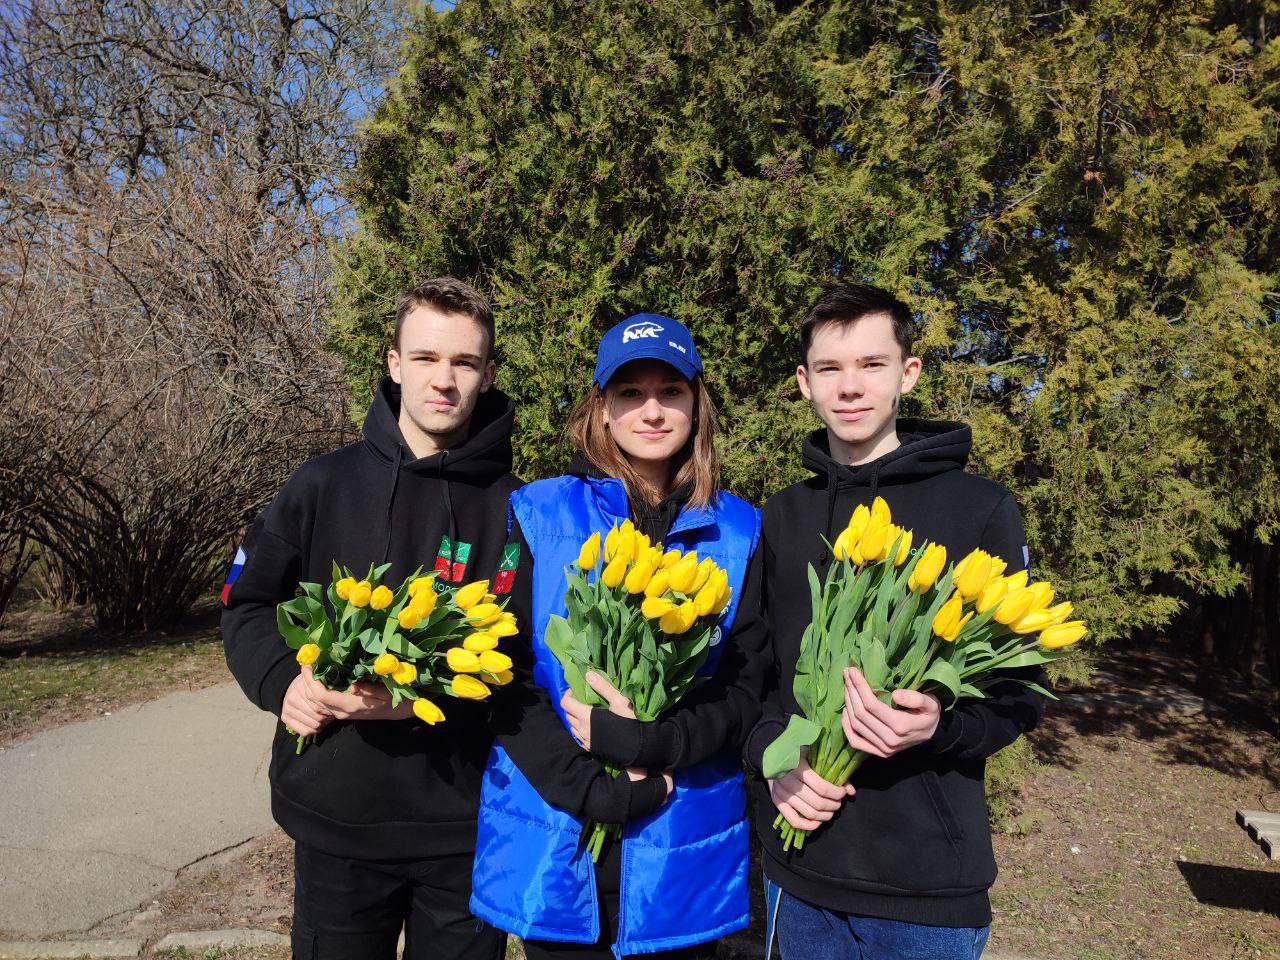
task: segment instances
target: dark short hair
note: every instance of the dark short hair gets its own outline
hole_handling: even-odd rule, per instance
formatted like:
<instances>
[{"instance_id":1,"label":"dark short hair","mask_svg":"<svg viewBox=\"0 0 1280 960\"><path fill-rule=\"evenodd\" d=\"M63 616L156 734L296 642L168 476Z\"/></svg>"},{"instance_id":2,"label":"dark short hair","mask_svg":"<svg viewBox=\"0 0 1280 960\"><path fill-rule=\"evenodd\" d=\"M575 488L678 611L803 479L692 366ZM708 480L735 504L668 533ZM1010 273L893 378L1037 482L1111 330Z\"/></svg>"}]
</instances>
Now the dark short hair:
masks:
<instances>
[{"instance_id":1,"label":"dark short hair","mask_svg":"<svg viewBox=\"0 0 1280 960\"><path fill-rule=\"evenodd\" d=\"M467 315L482 326L487 336L489 353L492 354L495 337L494 319L491 306L485 297L474 288L462 281L452 277L437 277L425 281L417 286L402 292L397 297L393 344L398 351L400 344L401 329L407 315L419 306L430 306L444 313Z\"/></svg>"},{"instance_id":2,"label":"dark short hair","mask_svg":"<svg viewBox=\"0 0 1280 960\"><path fill-rule=\"evenodd\" d=\"M891 317L895 339L901 348L904 359L911 355L915 332L914 320L908 306L888 291L868 284L835 283L826 285L823 291L811 306L801 322L801 362L806 363L812 341L818 330L830 324L848 326L869 315L885 312Z\"/></svg>"}]
</instances>

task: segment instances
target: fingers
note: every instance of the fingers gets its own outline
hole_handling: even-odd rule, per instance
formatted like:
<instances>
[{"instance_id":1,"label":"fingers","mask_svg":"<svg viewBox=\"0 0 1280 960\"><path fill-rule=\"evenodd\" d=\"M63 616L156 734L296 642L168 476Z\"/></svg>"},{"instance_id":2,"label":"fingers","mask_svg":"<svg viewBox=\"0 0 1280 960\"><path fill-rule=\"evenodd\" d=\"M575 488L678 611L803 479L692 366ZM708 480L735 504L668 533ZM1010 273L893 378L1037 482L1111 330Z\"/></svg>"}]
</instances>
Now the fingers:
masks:
<instances>
[{"instance_id":1,"label":"fingers","mask_svg":"<svg viewBox=\"0 0 1280 960\"><path fill-rule=\"evenodd\" d=\"M669 772L662 772L662 778L665 784L667 796L669 797L673 791L674 787L674 782L672 774Z\"/></svg>"},{"instance_id":2,"label":"fingers","mask_svg":"<svg viewBox=\"0 0 1280 960\"><path fill-rule=\"evenodd\" d=\"M589 713L590 708L575 698L571 691L567 691L562 697L560 703L567 716L574 718L581 718Z\"/></svg>"},{"instance_id":3,"label":"fingers","mask_svg":"<svg viewBox=\"0 0 1280 960\"><path fill-rule=\"evenodd\" d=\"M837 809L844 795L842 788L825 780L810 768L806 768L802 770L798 770L800 783L816 795L815 803L821 802L820 809Z\"/></svg>"},{"instance_id":4,"label":"fingers","mask_svg":"<svg viewBox=\"0 0 1280 960\"><path fill-rule=\"evenodd\" d=\"M281 720L288 727L300 735L309 736L316 734L329 722L330 717L310 709L301 697L294 700L287 699L282 709Z\"/></svg>"},{"instance_id":5,"label":"fingers","mask_svg":"<svg viewBox=\"0 0 1280 960\"><path fill-rule=\"evenodd\" d=\"M881 735L883 740L885 734L903 735L911 727L911 718L880 701L863 676L856 668L849 668L845 673L858 693L861 705L867 716L884 728ZM873 728L880 732L880 727L873 725Z\"/></svg>"},{"instance_id":6,"label":"fingers","mask_svg":"<svg viewBox=\"0 0 1280 960\"><path fill-rule=\"evenodd\" d=\"M821 822L802 816L789 803L785 801L777 805L778 810L792 827L808 831L812 831L821 826Z\"/></svg>"},{"instance_id":7,"label":"fingers","mask_svg":"<svg viewBox=\"0 0 1280 960\"><path fill-rule=\"evenodd\" d=\"M854 721L847 708L841 715L842 728L849 746L853 749L862 751L870 755L885 758L890 755L883 744L873 743L861 734L854 726Z\"/></svg>"},{"instance_id":8,"label":"fingers","mask_svg":"<svg viewBox=\"0 0 1280 960\"><path fill-rule=\"evenodd\" d=\"M611 712L634 719L635 715L632 704L629 699L616 688L607 678L595 671L590 671L585 674L584 678L590 687L605 700Z\"/></svg>"}]
</instances>

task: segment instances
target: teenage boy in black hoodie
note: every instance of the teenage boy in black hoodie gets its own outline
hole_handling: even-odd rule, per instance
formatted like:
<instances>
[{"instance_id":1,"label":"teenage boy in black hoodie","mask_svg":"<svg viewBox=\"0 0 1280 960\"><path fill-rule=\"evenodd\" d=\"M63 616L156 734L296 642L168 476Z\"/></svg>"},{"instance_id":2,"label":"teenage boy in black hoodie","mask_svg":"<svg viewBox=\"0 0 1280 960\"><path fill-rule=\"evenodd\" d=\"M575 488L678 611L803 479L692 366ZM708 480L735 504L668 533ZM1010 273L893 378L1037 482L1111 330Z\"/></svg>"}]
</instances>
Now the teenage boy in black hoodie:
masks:
<instances>
[{"instance_id":1,"label":"teenage boy in black hoodie","mask_svg":"<svg viewBox=\"0 0 1280 960\"><path fill-rule=\"evenodd\" d=\"M893 709L878 702L859 672L846 670L845 732L851 746L870 755L847 788L824 782L805 764L776 781L757 780L754 789L771 928L776 930L784 960L900 960L975 960L985 946L991 917L987 891L996 876L983 784L984 761L1038 723L1043 697L1014 682L994 689L990 700L965 702L944 713L933 695L895 691ZM957 423L897 419L899 400L918 380L922 362L911 355L912 321L906 305L875 287L840 285L823 292L801 323L803 359L796 373L801 390L825 425L803 442L804 465L816 475L773 496L764 505L765 594L774 647L774 684L746 748L746 764L759 774L764 751L798 709L792 690L801 636L810 619L808 564L822 572L831 556L821 537L832 542L856 506L884 497L897 524L942 545L954 561L978 547L1007 560L1010 573L1025 568L1028 558L1018 506L1005 487L964 471L971 444L970 427ZM784 852L772 823L778 811L795 826L814 831L800 851Z\"/></svg>"},{"instance_id":2,"label":"teenage boy in black hoodie","mask_svg":"<svg viewBox=\"0 0 1280 960\"><path fill-rule=\"evenodd\" d=\"M493 960L503 955L505 936L471 916L468 906L480 786L491 739L486 705L452 698L443 705L448 719L431 728L412 718L411 703L392 710L386 690L362 683L345 692L327 690L298 664L276 629L275 605L294 596L299 581L328 582L333 560L361 572L371 564L392 563L385 579L394 585L420 566L439 569L438 584L448 586L490 578L493 593L508 593L520 565L507 541L506 501L520 481L511 474L513 406L494 385L493 315L481 294L453 278L439 278L400 295L388 369L366 418L362 440L303 464L249 531L242 570L229 586L222 623L228 665L252 703L280 717L270 769L273 816L296 842L293 956L302 960L391 960L403 926L406 958ZM286 725L303 735L319 734L300 754Z\"/></svg>"}]
</instances>

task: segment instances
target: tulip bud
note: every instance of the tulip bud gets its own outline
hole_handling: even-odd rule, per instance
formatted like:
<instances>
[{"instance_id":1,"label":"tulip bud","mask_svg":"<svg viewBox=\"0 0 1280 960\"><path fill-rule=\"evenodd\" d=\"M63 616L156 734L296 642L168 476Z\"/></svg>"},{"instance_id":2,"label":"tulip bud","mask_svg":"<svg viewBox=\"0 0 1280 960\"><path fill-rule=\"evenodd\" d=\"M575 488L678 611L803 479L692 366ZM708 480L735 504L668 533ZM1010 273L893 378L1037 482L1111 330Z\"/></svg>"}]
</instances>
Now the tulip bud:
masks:
<instances>
[{"instance_id":1,"label":"tulip bud","mask_svg":"<svg viewBox=\"0 0 1280 960\"><path fill-rule=\"evenodd\" d=\"M1086 635L1086 624L1082 621L1070 621L1046 627L1040 634L1040 643L1047 649L1060 649L1076 643Z\"/></svg>"},{"instance_id":2,"label":"tulip bud","mask_svg":"<svg viewBox=\"0 0 1280 960\"><path fill-rule=\"evenodd\" d=\"M998 606L993 618L1000 624L1007 626L1016 622L1024 616L1030 608L1033 599L1030 591L1023 589L1016 589L1010 586L1008 593Z\"/></svg>"},{"instance_id":3,"label":"tulip bud","mask_svg":"<svg viewBox=\"0 0 1280 960\"><path fill-rule=\"evenodd\" d=\"M1027 588L1033 599L1031 611L1039 611L1048 608L1054 597L1054 591L1049 581L1037 581Z\"/></svg>"},{"instance_id":4,"label":"tulip bud","mask_svg":"<svg viewBox=\"0 0 1280 960\"><path fill-rule=\"evenodd\" d=\"M484 580L471 583L457 590L454 595L454 602L462 611L469 611L475 606L480 604L488 590L489 580Z\"/></svg>"},{"instance_id":5,"label":"tulip bud","mask_svg":"<svg viewBox=\"0 0 1280 960\"><path fill-rule=\"evenodd\" d=\"M892 520L891 511L886 501L882 497L878 496L874 498L871 508L871 517L880 521L883 525L887 526L891 524Z\"/></svg>"},{"instance_id":6,"label":"tulip bud","mask_svg":"<svg viewBox=\"0 0 1280 960\"><path fill-rule=\"evenodd\" d=\"M436 607L438 603L438 596L433 588L421 589L416 596L412 597L408 606L418 614L419 618L426 618ZM430 585L432 581L419 581Z\"/></svg>"},{"instance_id":7,"label":"tulip bud","mask_svg":"<svg viewBox=\"0 0 1280 960\"><path fill-rule=\"evenodd\" d=\"M1029 578L1028 570L1023 569L1005 578L1007 584L1011 593L1017 590L1024 589L1027 585Z\"/></svg>"},{"instance_id":8,"label":"tulip bud","mask_svg":"<svg viewBox=\"0 0 1280 960\"><path fill-rule=\"evenodd\" d=\"M702 560L697 566L695 578L686 593L692 594L696 594L709 579L716 569L716 563L709 557Z\"/></svg>"},{"instance_id":9,"label":"tulip bud","mask_svg":"<svg viewBox=\"0 0 1280 960\"><path fill-rule=\"evenodd\" d=\"M627 568L628 559L622 552L618 552L606 566L601 575L601 583L611 589L618 587L623 581Z\"/></svg>"},{"instance_id":10,"label":"tulip bud","mask_svg":"<svg viewBox=\"0 0 1280 960\"><path fill-rule=\"evenodd\" d=\"M474 673L480 669L480 661L478 655L462 647L453 647L446 650L446 661L450 669L458 673Z\"/></svg>"},{"instance_id":11,"label":"tulip bud","mask_svg":"<svg viewBox=\"0 0 1280 960\"><path fill-rule=\"evenodd\" d=\"M339 599L348 600L352 589L357 584L353 577L344 577L337 581L334 586L335 592Z\"/></svg>"},{"instance_id":12,"label":"tulip bud","mask_svg":"<svg viewBox=\"0 0 1280 960\"><path fill-rule=\"evenodd\" d=\"M380 654L374 661L373 666L374 673L379 676L388 676L393 674L400 664L399 660L395 655L388 653Z\"/></svg>"},{"instance_id":13,"label":"tulip bud","mask_svg":"<svg viewBox=\"0 0 1280 960\"><path fill-rule=\"evenodd\" d=\"M857 546L857 550L862 556L864 562L871 563L881 561L887 553L889 528L887 524L879 518L871 517Z\"/></svg>"},{"instance_id":14,"label":"tulip bud","mask_svg":"<svg viewBox=\"0 0 1280 960\"><path fill-rule=\"evenodd\" d=\"M662 617L674 610L676 605L670 600L663 597L646 597L641 606L642 615L647 619L654 620Z\"/></svg>"},{"instance_id":15,"label":"tulip bud","mask_svg":"<svg viewBox=\"0 0 1280 960\"><path fill-rule=\"evenodd\" d=\"M415 598L425 592L430 592L434 595L434 587L435 573L425 576L419 577L410 582L407 593L411 598Z\"/></svg>"},{"instance_id":16,"label":"tulip bud","mask_svg":"<svg viewBox=\"0 0 1280 960\"><path fill-rule=\"evenodd\" d=\"M1051 619L1054 624L1059 624L1067 620L1073 611L1073 604L1067 600L1052 607L1048 608L1045 612Z\"/></svg>"},{"instance_id":17,"label":"tulip bud","mask_svg":"<svg viewBox=\"0 0 1280 960\"><path fill-rule=\"evenodd\" d=\"M475 677L464 674L460 674L454 677L451 682L451 690L457 696L464 699L481 700L490 696L491 691L483 682Z\"/></svg>"},{"instance_id":18,"label":"tulip bud","mask_svg":"<svg viewBox=\"0 0 1280 960\"><path fill-rule=\"evenodd\" d=\"M296 655L296 659L299 664L304 665L314 664L318 659L321 653L321 649L316 643L306 643L297 650Z\"/></svg>"},{"instance_id":19,"label":"tulip bud","mask_svg":"<svg viewBox=\"0 0 1280 960\"><path fill-rule=\"evenodd\" d=\"M988 582L991 566L991 556L979 548L963 558L955 569L954 581L956 589L965 600L973 600L983 591Z\"/></svg>"},{"instance_id":20,"label":"tulip bud","mask_svg":"<svg viewBox=\"0 0 1280 960\"><path fill-rule=\"evenodd\" d=\"M659 569L668 570L677 564L682 556L681 552L677 549L673 548L668 550L663 554Z\"/></svg>"},{"instance_id":21,"label":"tulip bud","mask_svg":"<svg viewBox=\"0 0 1280 960\"><path fill-rule=\"evenodd\" d=\"M726 575L724 585L711 612L714 615L719 615L726 609L732 597L732 590L728 584Z\"/></svg>"},{"instance_id":22,"label":"tulip bud","mask_svg":"<svg viewBox=\"0 0 1280 960\"><path fill-rule=\"evenodd\" d=\"M498 686L503 686L512 682L513 678L513 673L510 669L505 671L500 671L494 674L494 679L490 682Z\"/></svg>"},{"instance_id":23,"label":"tulip bud","mask_svg":"<svg viewBox=\"0 0 1280 960\"><path fill-rule=\"evenodd\" d=\"M599 560L601 543L599 532L594 532L581 547L576 562L579 569L586 571L594 568Z\"/></svg>"},{"instance_id":24,"label":"tulip bud","mask_svg":"<svg viewBox=\"0 0 1280 960\"><path fill-rule=\"evenodd\" d=\"M670 571L670 588L678 593L687 594L691 588L697 574L699 561L695 551L684 555L681 559Z\"/></svg>"},{"instance_id":25,"label":"tulip bud","mask_svg":"<svg viewBox=\"0 0 1280 960\"><path fill-rule=\"evenodd\" d=\"M485 627L486 631L499 638L505 637L514 636L519 632L518 625L513 614L504 612L496 622L491 623Z\"/></svg>"},{"instance_id":26,"label":"tulip bud","mask_svg":"<svg viewBox=\"0 0 1280 960\"><path fill-rule=\"evenodd\" d=\"M495 650L482 651L478 656L480 665L485 670L495 674L512 669L513 664L511 658Z\"/></svg>"},{"instance_id":27,"label":"tulip bud","mask_svg":"<svg viewBox=\"0 0 1280 960\"><path fill-rule=\"evenodd\" d=\"M946 602L935 617L932 623L932 629L935 634L946 642L954 642L963 628L974 615L972 611L962 617L963 602L959 594L953 594L951 598Z\"/></svg>"},{"instance_id":28,"label":"tulip bud","mask_svg":"<svg viewBox=\"0 0 1280 960\"><path fill-rule=\"evenodd\" d=\"M909 557L913 538L913 531L907 530L901 534L897 547L897 551L894 560L894 564L895 568L900 567L906 562Z\"/></svg>"},{"instance_id":29,"label":"tulip bud","mask_svg":"<svg viewBox=\"0 0 1280 960\"><path fill-rule=\"evenodd\" d=\"M502 616L502 609L495 604L478 604L470 608L467 612L467 619L473 626L482 627L500 620Z\"/></svg>"},{"instance_id":30,"label":"tulip bud","mask_svg":"<svg viewBox=\"0 0 1280 960\"><path fill-rule=\"evenodd\" d=\"M422 621L422 615L411 605L400 610L397 618L401 627L409 631L414 628Z\"/></svg>"},{"instance_id":31,"label":"tulip bud","mask_svg":"<svg viewBox=\"0 0 1280 960\"><path fill-rule=\"evenodd\" d=\"M870 510L864 505L858 505L853 512L846 528L850 534L849 542L851 546L860 540L870 520Z\"/></svg>"},{"instance_id":32,"label":"tulip bud","mask_svg":"<svg viewBox=\"0 0 1280 960\"><path fill-rule=\"evenodd\" d=\"M639 594L645 590L654 573L653 569L643 558L628 572L624 580L624 587L629 594Z\"/></svg>"},{"instance_id":33,"label":"tulip bud","mask_svg":"<svg viewBox=\"0 0 1280 960\"><path fill-rule=\"evenodd\" d=\"M372 588L368 581L361 581L352 587L347 598L349 603L353 606L360 608L366 607L370 603L372 592Z\"/></svg>"},{"instance_id":34,"label":"tulip bud","mask_svg":"<svg viewBox=\"0 0 1280 960\"><path fill-rule=\"evenodd\" d=\"M619 529L615 524L606 535L604 542L604 556L607 561L612 559L616 552L619 535Z\"/></svg>"},{"instance_id":35,"label":"tulip bud","mask_svg":"<svg viewBox=\"0 0 1280 960\"><path fill-rule=\"evenodd\" d=\"M499 638L491 632L486 630L473 632L462 641L464 649L477 654L487 650L492 650L498 646Z\"/></svg>"},{"instance_id":36,"label":"tulip bud","mask_svg":"<svg viewBox=\"0 0 1280 960\"><path fill-rule=\"evenodd\" d=\"M937 544L929 543L917 560L908 581L909 589L919 593L924 593L932 587L939 577L946 562L946 550L944 546Z\"/></svg>"},{"instance_id":37,"label":"tulip bud","mask_svg":"<svg viewBox=\"0 0 1280 960\"><path fill-rule=\"evenodd\" d=\"M718 583L713 580L705 584L696 595L693 602L698 615L703 616L709 615L719 597L720 592Z\"/></svg>"},{"instance_id":38,"label":"tulip bud","mask_svg":"<svg viewBox=\"0 0 1280 960\"><path fill-rule=\"evenodd\" d=\"M416 666L411 663L402 661L392 674L392 679L397 683L403 685L408 685L413 683L417 679L418 673Z\"/></svg>"},{"instance_id":39,"label":"tulip bud","mask_svg":"<svg viewBox=\"0 0 1280 960\"><path fill-rule=\"evenodd\" d=\"M646 597L661 597L669 588L669 583L670 577L668 571L664 570L658 570L649 581L645 589L645 593Z\"/></svg>"},{"instance_id":40,"label":"tulip bud","mask_svg":"<svg viewBox=\"0 0 1280 960\"><path fill-rule=\"evenodd\" d=\"M1010 625L1012 631L1019 634L1037 633L1053 625L1055 619L1044 610L1032 610L1019 620Z\"/></svg>"},{"instance_id":41,"label":"tulip bud","mask_svg":"<svg viewBox=\"0 0 1280 960\"><path fill-rule=\"evenodd\" d=\"M424 698L414 700L413 707L413 713L424 722L433 725L444 720L446 714L433 702Z\"/></svg>"},{"instance_id":42,"label":"tulip bud","mask_svg":"<svg viewBox=\"0 0 1280 960\"><path fill-rule=\"evenodd\" d=\"M976 603L976 609L979 614L985 614L1003 600L1008 591L1007 583L1002 579L995 579L988 584L979 596Z\"/></svg>"},{"instance_id":43,"label":"tulip bud","mask_svg":"<svg viewBox=\"0 0 1280 960\"><path fill-rule=\"evenodd\" d=\"M382 610L389 606L393 598L393 592L385 586L381 585L372 591L370 602L370 607L375 610Z\"/></svg>"},{"instance_id":44,"label":"tulip bud","mask_svg":"<svg viewBox=\"0 0 1280 960\"><path fill-rule=\"evenodd\" d=\"M843 561L847 559L849 555L849 546L850 532L846 527L837 537L832 547L833 554L836 560Z\"/></svg>"}]
</instances>

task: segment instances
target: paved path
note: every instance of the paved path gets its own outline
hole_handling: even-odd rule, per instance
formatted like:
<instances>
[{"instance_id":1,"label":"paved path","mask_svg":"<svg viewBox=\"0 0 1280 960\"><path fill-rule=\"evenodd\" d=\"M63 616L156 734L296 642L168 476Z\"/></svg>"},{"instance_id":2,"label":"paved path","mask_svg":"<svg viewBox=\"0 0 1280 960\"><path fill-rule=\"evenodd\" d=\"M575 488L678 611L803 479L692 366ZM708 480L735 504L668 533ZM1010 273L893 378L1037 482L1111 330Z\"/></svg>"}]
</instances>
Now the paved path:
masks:
<instances>
[{"instance_id":1,"label":"paved path","mask_svg":"<svg viewBox=\"0 0 1280 960\"><path fill-rule=\"evenodd\" d=\"M84 931L108 917L134 909L168 886L183 867L271 830L266 763L275 718L252 707L234 683L197 691L177 693L89 721L60 727L0 749L0 931L31 936Z\"/></svg>"}]
</instances>

